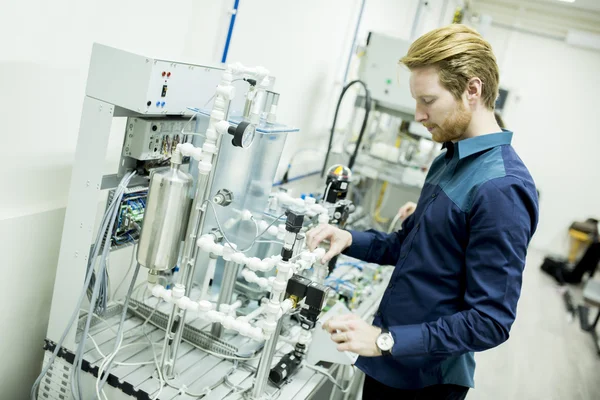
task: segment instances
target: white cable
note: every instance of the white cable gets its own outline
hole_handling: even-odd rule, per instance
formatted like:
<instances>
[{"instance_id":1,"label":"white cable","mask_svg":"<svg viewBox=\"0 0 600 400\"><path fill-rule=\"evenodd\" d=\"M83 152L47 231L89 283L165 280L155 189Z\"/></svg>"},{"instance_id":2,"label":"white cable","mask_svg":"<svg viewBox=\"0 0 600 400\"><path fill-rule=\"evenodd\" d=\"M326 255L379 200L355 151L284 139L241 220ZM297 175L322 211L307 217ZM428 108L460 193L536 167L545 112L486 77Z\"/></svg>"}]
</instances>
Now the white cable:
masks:
<instances>
[{"instance_id":1,"label":"white cable","mask_svg":"<svg viewBox=\"0 0 600 400\"><path fill-rule=\"evenodd\" d=\"M329 193L330 187L331 189L332 182L330 181L326 189L325 193L323 197L323 201L324 203L327 202L327 197Z\"/></svg>"},{"instance_id":2,"label":"white cable","mask_svg":"<svg viewBox=\"0 0 600 400\"><path fill-rule=\"evenodd\" d=\"M117 287L113 292L111 298L115 298L114 297L118 292L121 287L126 280L127 277L136 263L135 261L136 249L138 244L136 242L133 246L133 249L129 267L126 273L121 281Z\"/></svg>"},{"instance_id":3,"label":"white cable","mask_svg":"<svg viewBox=\"0 0 600 400\"><path fill-rule=\"evenodd\" d=\"M160 387L158 392L154 398L153 400L159 399L158 398L162 392L165 382L165 381L162 374L161 368L158 362L158 358L152 342L145 332L143 326L142 328L142 332L148 341L152 346L151 346L153 354L154 362L158 376L159 376L159 385ZM150 319L149 317L148 320Z\"/></svg>"},{"instance_id":4,"label":"white cable","mask_svg":"<svg viewBox=\"0 0 600 400\"><path fill-rule=\"evenodd\" d=\"M71 391L75 399L82 399L81 380L81 371L83 359L83 353L92 318L93 310L95 309L99 291L106 268L106 261L110 248L110 239L117 216L122 198L130 181L137 172L134 171L127 174L123 177L116 190L111 203L109 206L110 211L104 217L110 216L108 219L108 225L102 233L104 237L103 247L98 270L94 272L94 267L101 243L99 235L94 246L94 254L90 260L92 267L87 271L91 278L95 272L96 280L90 302L88 316L87 316L82 338L77 348L73 362L74 367L71 373ZM79 310L81 302L77 307Z\"/></svg>"},{"instance_id":5,"label":"white cable","mask_svg":"<svg viewBox=\"0 0 600 400\"><path fill-rule=\"evenodd\" d=\"M352 382L348 383L348 387L344 388L343 387L331 374L322 368L318 366L314 366L306 363L304 363L304 366L314 371L322 374L328 378L342 393L346 393L350 390L352 386Z\"/></svg>"},{"instance_id":6,"label":"white cable","mask_svg":"<svg viewBox=\"0 0 600 400\"><path fill-rule=\"evenodd\" d=\"M247 252L252 249L252 248L256 242L256 240L267 232L269 228L279 221L279 218L283 217L287 213L284 213L278 217L262 232L258 234L258 225L256 221L252 218L256 226L257 230L257 235L247 249L240 250L236 250L243 253ZM211 206L217 225L223 236L223 238L231 247L235 248L226 236L225 231L222 226L217 215L216 208L212 201L207 200L202 204L207 203Z\"/></svg>"},{"instance_id":7,"label":"white cable","mask_svg":"<svg viewBox=\"0 0 600 400\"><path fill-rule=\"evenodd\" d=\"M108 360L106 366L106 372L105 376L100 384L100 388L101 390L108 379L111 367L112 367L112 362L122 343L123 337L122 331L124 327L126 314L129 302L130 299L133 293L134 287L141 265L138 263L134 272L127 295L125 297L123 308L119 325L119 329L117 334L117 338L118 342L115 346L112 355ZM100 378L103 374L99 372ZM98 395L98 389L97 392Z\"/></svg>"},{"instance_id":8,"label":"white cable","mask_svg":"<svg viewBox=\"0 0 600 400\"><path fill-rule=\"evenodd\" d=\"M254 242L256 243L270 243L282 245L284 244L283 242L274 240L266 240L260 241L261 240Z\"/></svg>"},{"instance_id":9,"label":"white cable","mask_svg":"<svg viewBox=\"0 0 600 400\"><path fill-rule=\"evenodd\" d=\"M114 361L115 365L128 366L136 366L152 364L154 361L142 362L129 363L127 362L118 362ZM88 333L88 337L92 342L97 352L103 359L109 357L103 353L99 346L91 334ZM139 345L147 345L147 342L135 342L122 346L121 350Z\"/></svg>"},{"instance_id":10,"label":"white cable","mask_svg":"<svg viewBox=\"0 0 600 400\"><path fill-rule=\"evenodd\" d=\"M226 374L213 384L202 389L203 393L197 394L192 393L187 390L187 386L185 385L178 387L174 385L167 381L165 383L169 386L175 389L179 390L179 395L185 395L198 398L203 398L211 393L215 389L222 384L227 382L227 378L234 372L237 370L238 365L236 360L231 368L230 368Z\"/></svg>"},{"instance_id":11,"label":"white cable","mask_svg":"<svg viewBox=\"0 0 600 400\"><path fill-rule=\"evenodd\" d=\"M400 219L400 214L396 214L392 220L388 229L387 233L389 234L395 230L395 226L396 226Z\"/></svg>"},{"instance_id":12,"label":"white cable","mask_svg":"<svg viewBox=\"0 0 600 400\"><path fill-rule=\"evenodd\" d=\"M96 382L96 395L100 398L100 393L104 394L104 390L100 390L100 384L102 375L106 367L116 356L118 352L129 346L130 345L122 346L122 342L123 334L119 343L115 350L111 353L104 357L103 361L100 365ZM136 340L143 335L147 337L147 336L144 330L146 325L150 320L156 311L161 302L161 299L158 299L157 303L152 311L140 327L143 333L132 340ZM138 289L139 287L142 285L138 285ZM105 399L107 397L104 395Z\"/></svg>"}]
</instances>

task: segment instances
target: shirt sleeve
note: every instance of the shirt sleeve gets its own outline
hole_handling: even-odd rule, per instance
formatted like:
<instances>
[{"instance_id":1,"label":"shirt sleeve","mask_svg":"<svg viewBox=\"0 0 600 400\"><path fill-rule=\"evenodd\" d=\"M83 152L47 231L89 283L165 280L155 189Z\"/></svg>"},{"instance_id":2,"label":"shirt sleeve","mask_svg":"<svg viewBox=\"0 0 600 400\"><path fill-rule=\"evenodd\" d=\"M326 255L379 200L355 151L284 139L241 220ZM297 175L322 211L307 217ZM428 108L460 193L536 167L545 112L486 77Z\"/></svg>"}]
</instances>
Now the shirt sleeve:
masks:
<instances>
[{"instance_id":1,"label":"shirt sleeve","mask_svg":"<svg viewBox=\"0 0 600 400\"><path fill-rule=\"evenodd\" d=\"M537 195L534 186L511 176L488 181L481 186L475 196L471 209L468 213L470 229L465 261L466 273L465 310L433 321L419 324L390 327L395 343L392 352L393 357L414 356L454 356L469 352L483 351L495 347L508 339L510 330L516 316L517 303L520 296L522 277L528 245L536 229L538 218Z\"/></svg>"},{"instance_id":2,"label":"shirt sleeve","mask_svg":"<svg viewBox=\"0 0 600 400\"><path fill-rule=\"evenodd\" d=\"M414 214L411 214L402 224L402 229L398 231L388 234L374 230L368 230L364 232L350 230L352 237L352 245L342 253L357 259L382 265L396 265L399 258L401 246L404 240L414 225Z\"/></svg>"}]
</instances>

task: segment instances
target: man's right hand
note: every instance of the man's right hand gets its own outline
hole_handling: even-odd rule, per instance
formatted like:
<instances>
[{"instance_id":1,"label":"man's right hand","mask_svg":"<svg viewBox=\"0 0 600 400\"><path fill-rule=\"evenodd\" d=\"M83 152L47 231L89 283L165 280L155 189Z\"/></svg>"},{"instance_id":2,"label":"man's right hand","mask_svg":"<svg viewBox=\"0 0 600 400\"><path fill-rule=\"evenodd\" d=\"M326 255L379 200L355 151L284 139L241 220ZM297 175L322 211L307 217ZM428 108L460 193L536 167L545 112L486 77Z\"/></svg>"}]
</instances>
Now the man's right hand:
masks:
<instances>
[{"instance_id":1,"label":"man's right hand","mask_svg":"<svg viewBox=\"0 0 600 400\"><path fill-rule=\"evenodd\" d=\"M306 244L311 251L314 251L322 241L327 240L330 242L330 247L326 254L322 257L321 262L322 264L326 264L334 257L338 255L352 244L352 235L347 231L340 229L328 224L322 224L307 232L306 236L307 238Z\"/></svg>"}]
</instances>

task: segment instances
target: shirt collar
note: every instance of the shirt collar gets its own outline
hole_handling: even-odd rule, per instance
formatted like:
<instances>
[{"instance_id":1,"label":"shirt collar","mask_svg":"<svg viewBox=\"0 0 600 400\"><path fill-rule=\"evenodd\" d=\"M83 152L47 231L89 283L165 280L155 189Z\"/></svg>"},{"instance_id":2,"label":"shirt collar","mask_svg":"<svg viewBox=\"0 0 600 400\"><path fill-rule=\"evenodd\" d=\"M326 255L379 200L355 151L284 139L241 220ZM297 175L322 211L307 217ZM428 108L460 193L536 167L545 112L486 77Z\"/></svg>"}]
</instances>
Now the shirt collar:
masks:
<instances>
[{"instance_id":1,"label":"shirt collar","mask_svg":"<svg viewBox=\"0 0 600 400\"><path fill-rule=\"evenodd\" d=\"M462 140L456 143L446 142L443 144L442 148L448 148L448 150L457 150L458 158L462 159L474 154L480 152L499 146L504 145L511 144L513 132L503 129L502 132L482 135Z\"/></svg>"}]
</instances>

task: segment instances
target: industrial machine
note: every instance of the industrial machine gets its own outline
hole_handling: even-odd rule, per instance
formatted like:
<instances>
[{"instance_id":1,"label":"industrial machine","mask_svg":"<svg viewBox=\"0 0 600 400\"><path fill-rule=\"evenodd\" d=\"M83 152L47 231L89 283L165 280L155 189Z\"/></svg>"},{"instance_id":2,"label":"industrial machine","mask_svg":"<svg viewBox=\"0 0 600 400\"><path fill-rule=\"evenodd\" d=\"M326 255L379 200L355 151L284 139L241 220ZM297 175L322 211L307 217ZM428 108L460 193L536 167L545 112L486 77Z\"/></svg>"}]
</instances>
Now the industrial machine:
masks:
<instances>
[{"instance_id":1,"label":"industrial machine","mask_svg":"<svg viewBox=\"0 0 600 400\"><path fill-rule=\"evenodd\" d=\"M44 366L31 391L31 399L141 399L246 398L250 399L289 398L300 399L313 397L328 380L340 385L325 368L313 365L323 360L313 350L310 364L307 360L314 330L323 312L341 304L370 319L386 286L386 269L358 263L348 271L344 269L356 262L348 259L332 272L319 261L326 250L309 251L304 245L304 232L315 224L332 222L343 226L354 208L347 196L350 174L343 166L335 166L328 176L323 199L296 198L285 192L272 193L272 185L286 136L299 130L277 122L279 95L273 91L274 78L264 67L247 67L238 63L216 68L151 58L95 43L92 52L45 349ZM113 119L125 119L121 157L113 174L104 175L104 164ZM113 256L121 251L132 255L132 265L115 262ZM319 346L335 348L335 344L319 339Z\"/></svg>"},{"instance_id":2,"label":"industrial machine","mask_svg":"<svg viewBox=\"0 0 600 400\"><path fill-rule=\"evenodd\" d=\"M347 124L339 129L332 129L330 143L331 156L327 159L340 161L349 159L354 162L350 167L353 174L352 188L348 196L357 208L356 215L347 222L354 228L363 229L374 227L384 231L392 229L391 218L405 201L416 201L432 161L441 152L441 146L433 142L430 134L415 118L415 102L410 93L408 69L398 64L401 56L407 53L410 46L409 41L376 32L370 32L365 45L356 49L360 62L357 79L349 83L345 89L358 82L364 87L356 96ZM394 199L393 203L389 202L390 197Z\"/></svg>"}]
</instances>

